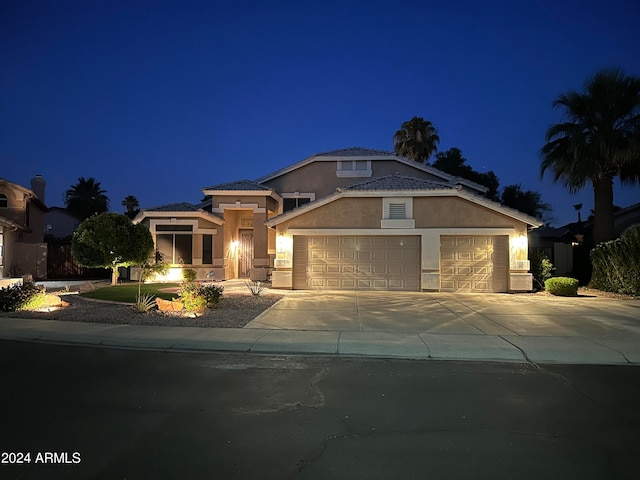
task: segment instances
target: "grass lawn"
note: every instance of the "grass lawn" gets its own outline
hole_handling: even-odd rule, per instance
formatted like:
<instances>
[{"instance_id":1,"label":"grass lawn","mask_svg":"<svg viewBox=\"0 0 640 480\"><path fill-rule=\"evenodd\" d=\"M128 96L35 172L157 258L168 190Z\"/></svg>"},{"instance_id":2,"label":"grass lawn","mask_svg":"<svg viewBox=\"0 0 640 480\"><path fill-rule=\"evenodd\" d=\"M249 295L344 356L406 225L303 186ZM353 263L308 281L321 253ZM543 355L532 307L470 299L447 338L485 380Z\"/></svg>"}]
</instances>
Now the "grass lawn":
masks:
<instances>
[{"instance_id":1,"label":"grass lawn","mask_svg":"<svg viewBox=\"0 0 640 480\"><path fill-rule=\"evenodd\" d=\"M93 291L82 293L81 296L96 299L127 303L135 303L138 292L138 283L131 283L133 284L110 286L98 289ZM160 292L159 289L171 288L180 286L180 284L174 283L164 283L160 284L141 284L141 294L149 293L157 297L167 300L177 297L177 293L165 292Z\"/></svg>"}]
</instances>

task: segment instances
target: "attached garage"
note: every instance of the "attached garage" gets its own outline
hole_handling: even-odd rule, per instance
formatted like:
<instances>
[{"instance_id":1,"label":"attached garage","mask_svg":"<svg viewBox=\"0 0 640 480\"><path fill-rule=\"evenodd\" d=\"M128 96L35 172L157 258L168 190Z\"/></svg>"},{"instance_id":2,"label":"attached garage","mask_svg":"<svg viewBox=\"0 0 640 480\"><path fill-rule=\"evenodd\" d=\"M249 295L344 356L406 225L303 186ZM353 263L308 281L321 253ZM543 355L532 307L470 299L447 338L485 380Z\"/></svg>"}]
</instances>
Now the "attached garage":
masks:
<instances>
[{"instance_id":1,"label":"attached garage","mask_svg":"<svg viewBox=\"0 0 640 480\"><path fill-rule=\"evenodd\" d=\"M456 236L442 235L440 239L440 277L441 291L454 292L508 292L509 252L509 236Z\"/></svg>"},{"instance_id":2,"label":"attached garage","mask_svg":"<svg viewBox=\"0 0 640 480\"><path fill-rule=\"evenodd\" d=\"M295 235L293 239L293 289L332 289L395 290L420 291L420 236L305 236Z\"/></svg>"}]
</instances>

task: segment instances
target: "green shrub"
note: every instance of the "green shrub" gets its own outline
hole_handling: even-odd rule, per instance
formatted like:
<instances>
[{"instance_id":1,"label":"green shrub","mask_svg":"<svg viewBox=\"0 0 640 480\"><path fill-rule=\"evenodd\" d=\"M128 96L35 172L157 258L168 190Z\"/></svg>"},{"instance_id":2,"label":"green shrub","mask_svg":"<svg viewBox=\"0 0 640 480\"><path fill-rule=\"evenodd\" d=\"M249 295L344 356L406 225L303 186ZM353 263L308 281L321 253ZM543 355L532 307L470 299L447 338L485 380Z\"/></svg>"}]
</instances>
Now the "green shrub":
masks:
<instances>
[{"instance_id":1,"label":"green shrub","mask_svg":"<svg viewBox=\"0 0 640 480\"><path fill-rule=\"evenodd\" d=\"M222 300L224 287L215 285L206 285L201 287L200 288L200 292L206 300L206 306L215 308L220 301Z\"/></svg>"},{"instance_id":2,"label":"green shrub","mask_svg":"<svg viewBox=\"0 0 640 480\"><path fill-rule=\"evenodd\" d=\"M534 288L537 290L544 290L546 280L552 277L552 273L555 268L545 253L536 249L532 249L529 254L530 266L530 270L533 276L534 284Z\"/></svg>"},{"instance_id":3,"label":"green shrub","mask_svg":"<svg viewBox=\"0 0 640 480\"><path fill-rule=\"evenodd\" d=\"M180 295L180 301L183 302L185 310L188 312L203 312L207 306L207 301L201 291L200 286L191 282L189 283L185 283L181 286Z\"/></svg>"},{"instance_id":4,"label":"green shrub","mask_svg":"<svg viewBox=\"0 0 640 480\"><path fill-rule=\"evenodd\" d=\"M545 289L550 293L557 296L576 296L579 284L579 282L577 279L565 277L555 277L545 280Z\"/></svg>"},{"instance_id":5,"label":"green shrub","mask_svg":"<svg viewBox=\"0 0 640 480\"><path fill-rule=\"evenodd\" d=\"M191 269L184 269L182 273L184 281L188 283L193 282L194 282L197 276L197 272L195 270Z\"/></svg>"},{"instance_id":6,"label":"green shrub","mask_svg":"<svg viewBox=\"0 0 640 480\"><path fill-rule=\"evenodd\" d=\"M0 310L10 312L24 310L35 309L43 305L46 295L44 287L36 285L31 282L26 282L22 284L16 284L0 289Z\"/></svg>"},{"instance_id":7,"label":"green shrub","mask_svg":"<svg viewBox=\"0 0 640 480\"><path fill-rule=\"evenodd\" d=\"M618 239L598 244L591 252L591 258L593 269L591 284L600 290L624 294L640 295L640 226L634 226L629 229Z\"/></svg>"}]
</instances>

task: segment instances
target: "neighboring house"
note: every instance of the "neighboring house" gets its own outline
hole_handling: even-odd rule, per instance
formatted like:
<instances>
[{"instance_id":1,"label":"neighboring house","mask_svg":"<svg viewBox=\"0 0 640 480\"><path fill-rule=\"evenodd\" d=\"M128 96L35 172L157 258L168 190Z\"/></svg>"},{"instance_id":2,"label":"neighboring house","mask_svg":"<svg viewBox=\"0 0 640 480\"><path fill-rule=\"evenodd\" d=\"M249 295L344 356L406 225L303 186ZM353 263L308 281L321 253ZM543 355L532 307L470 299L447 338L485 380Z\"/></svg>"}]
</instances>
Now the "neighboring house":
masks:
<instances>
[{"instance_id":1,"label":"neighboring house","mask_svg":"<svg viewBox=\"0 0 640 480\"><path fill-rule=\"evenodd\" d=\"M4 179L0 178L0 278L21 277L28 274L37 279L46 278L47 268L47 245L43 242L44 232L44 218L47 208L44 203L44 196L46 183L42 177L38 175L31 180L31 190Z\"/></svg>"},{"instance_id":2,"label":"neighboring house","mask_svg":"<svg viewBox=\"0 0 640 480\"><path fill-rule=\"evenodd\" d=\"M300 289L359 289L499 292L532 290L532 282L527 255L527 233L530 227L541 226L539 221L523 213L500 205L482 196L487 188L388 152L361 148L350 148L315 155L256 180L243 180L202 188L207 200L199 205L183 203L142 210L135 220L148 226L164 259L179 268L194 268L201 279L213 271L217 279L243 278L264 279L271 275L273 288Z\"/></svg>"},{"instance_id":3,"label":"neighboring house","mask_svg":"<svg viewBox=\"0 0 640 480\"><path fill-rule=\"evenodd\" d=\"M545 227L534 230L530 235L529 248L544 252L553 264L555 268L554 275L559 276L572 276L579 279L584 284L589 282L591 274L590 251L593 247L593 218L584 222L573 222L557 228ZM635 225L640 225L640 202L614 212L614 230L616 238L623 234L627 229Z\"/></svg>"},{"instance_id":4,"label":"neighboring house","mask_svg":"<svg viewBox=\"0 0 640 480\"><path fill-rule=\"evenodd\" d=\"M45 225L44 229L45 237L49 239L63 239L72 236L81 222L66 209L67 208L53 206L55 207L49 207L47 212L45 215Z\"/></svg>"}]
</instances>

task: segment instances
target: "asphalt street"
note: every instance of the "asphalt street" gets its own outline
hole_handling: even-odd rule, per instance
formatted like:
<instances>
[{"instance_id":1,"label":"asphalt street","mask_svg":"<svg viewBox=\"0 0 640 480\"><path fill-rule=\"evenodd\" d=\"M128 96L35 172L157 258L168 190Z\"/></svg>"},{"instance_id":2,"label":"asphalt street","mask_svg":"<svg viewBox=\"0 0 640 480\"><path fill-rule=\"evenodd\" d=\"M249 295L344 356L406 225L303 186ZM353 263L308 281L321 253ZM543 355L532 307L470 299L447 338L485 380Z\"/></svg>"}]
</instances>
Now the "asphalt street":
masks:
<instances>
[{"instance_id":1,"label":"asphalt street","mask_svg":"<svg viewBox=\"0 0 640 480\"><path fill-rule=\"evenodd\" d=\"M333 357L157 352L0 341L0 362L3 379L0 400L2 411L0 478L41 479L132 479L145 478L168 479L479 479L640 479L640 368L627 366L563 365ZM29 453L29 463L15 464L20 459Z\"/></svg>"}]
</instances>

